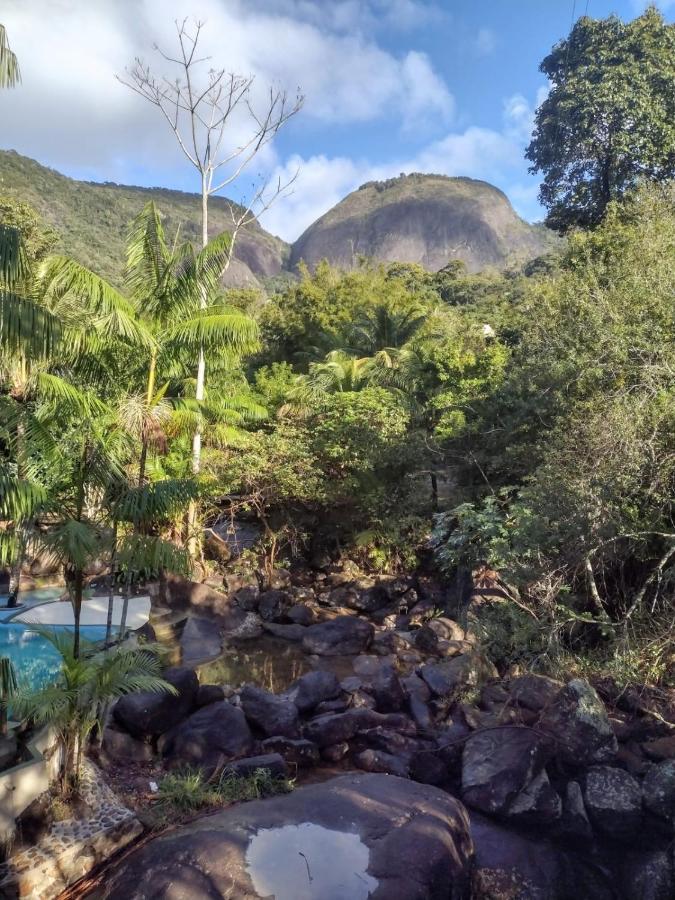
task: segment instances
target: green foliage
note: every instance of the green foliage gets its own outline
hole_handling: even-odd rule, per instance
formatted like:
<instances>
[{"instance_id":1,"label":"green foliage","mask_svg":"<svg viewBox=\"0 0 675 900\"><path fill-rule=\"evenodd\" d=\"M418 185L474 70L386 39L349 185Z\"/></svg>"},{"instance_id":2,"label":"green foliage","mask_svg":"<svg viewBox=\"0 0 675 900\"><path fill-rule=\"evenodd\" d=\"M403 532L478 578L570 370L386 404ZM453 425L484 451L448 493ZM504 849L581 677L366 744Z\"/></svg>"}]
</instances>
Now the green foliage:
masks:
<instances>
[{"instance_id":1,"label":"green foliage","mask_svg":"<svg viewBox=\"0 0 675 900\"><path fill-rule=\"evenodd\" d=\"M54 729L63 751L62 789L66 793L77 784L84 745L94 726L103 727L103 712L108 704L129 692L143 691L177 693L175 688L162 678L160 664L155 648L147 645L140 649L120 647L105 653L98 651L94 645L84 641L82 656L74 653L72 640L67 633L35 628L36 632L49 641L61 655L63 664L56 682L36 691L19 690L12 701L17 713L39 725L49 725Z\"/></svg>"},{"instance_id":2,"label":"green foliage","mask_svg":"<svg viewBox=\"0 0 675 900\"><path fill-rule=\"evenodd\" d=\"M247 776L237 776L224 770L217 781L205 779L201 771L188 769L166 775L159 783L158 806L165 815L187 815L210 808L290 792L294 786L288 779L272 776L268 769L259 769Z\"/></svg>"},{"instance_id":3,"label":"green foliage","mask_svg":"<svg viewBox=\"0 0 675 900\"><path fill-rule=\"evenodd\" d=\"M583 16L575 24L568 38L558 43L539 67L553 86L537 112L534 135L527 152L533 172L544 172L539 198L548 211L546 224L562 232L572 226L597 226L611 201L619 200L641 180L668 181L675 173L675 97L671 88L675 75L675 26L667 24L653 5L641 16L626 24L615 16L596 21Z\"/></svg>"},{"instance_id":4,"label":"green foliage","mask_svg":"<svg viewBox=\"0 0 675 900\"><path fill-rule=\"evenodd\" d=\"M6 88L15 86L21 79L18 61L16 56L11 50L9 44L5 27L0 23L0 88Z\"/></svg>"}]
</instances>

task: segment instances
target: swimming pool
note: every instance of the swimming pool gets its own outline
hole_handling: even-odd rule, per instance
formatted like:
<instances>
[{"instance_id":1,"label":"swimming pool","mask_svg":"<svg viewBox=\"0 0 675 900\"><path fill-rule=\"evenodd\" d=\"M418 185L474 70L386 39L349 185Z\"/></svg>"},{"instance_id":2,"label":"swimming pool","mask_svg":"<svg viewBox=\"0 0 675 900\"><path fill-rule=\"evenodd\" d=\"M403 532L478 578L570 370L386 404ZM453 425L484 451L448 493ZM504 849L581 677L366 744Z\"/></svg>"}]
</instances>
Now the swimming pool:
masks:
<instances>
[{"instance_id":1,"label":"swimming pool","mask_svg":"<svg viewBox=\"0 0 675 900\"><path fill-rule=\"evenodd\" d=\"M0 656L9 657L14 666L20 685L33 689L38 689L53 681L59 672L61 661L60 655L50 642L41 635L32 630L29 625L18 623L0 623ZM81 628L82 638L92 641L104 640L106 631L105 626L86 626ZM60 631L72 631L72 629L60 628Z\"/></svg>"}]
</instances>

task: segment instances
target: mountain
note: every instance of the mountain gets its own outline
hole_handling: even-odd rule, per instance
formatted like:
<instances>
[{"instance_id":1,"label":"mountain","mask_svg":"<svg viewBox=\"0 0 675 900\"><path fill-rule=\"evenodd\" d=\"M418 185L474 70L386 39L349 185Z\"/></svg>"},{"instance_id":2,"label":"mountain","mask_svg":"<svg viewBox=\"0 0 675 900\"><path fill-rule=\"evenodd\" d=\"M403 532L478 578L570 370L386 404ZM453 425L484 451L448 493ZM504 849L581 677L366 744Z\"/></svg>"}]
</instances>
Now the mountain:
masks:
<instances>
[{"instance_id":1,"label":"mountain","mask_svg":"<svg viewBox=\"0 0 675 900\"><path fill-rule=\"evenodd\" d=\"M527 261L553 248L557 242L555 235L540 225L531 225L518 216L504 193L486 182L467 178L436 175L411 174L381 182L368 182L350 194L308 228L292 247L290 262L292 268L303 259L311 269L323 258L342 268L352 268L361 256L387 261L415 262L434 272L453 259L462 259L470 272Z\"/></svg>"},{"instance_id":2,"label":"mountain","mask_svg":"<svg viewBox=\"0 0 675 900\"><path fill-rule=\"evenodd\" d=\"M178 225L182 237L199 244L201 237L200 215L201 201L198 195L167 189L126 186L113 183L96 183L73 180L13 151L0 151L0 194L8 194L32 205L61 236L56 250L66 253L119 286L124 265L125 237L129 222L149 199L154 199L163 215L167 237L172 239ZM276 275L284 268L289 252L288 244L264 230L256 221L241 231L235 246L235 257L226 276L227 283L245 286L257 286L262 279ZM210 234L216 234L231 227L231 202L224 198L212 197L209 204Z\"/></svg>"}]
</instances>

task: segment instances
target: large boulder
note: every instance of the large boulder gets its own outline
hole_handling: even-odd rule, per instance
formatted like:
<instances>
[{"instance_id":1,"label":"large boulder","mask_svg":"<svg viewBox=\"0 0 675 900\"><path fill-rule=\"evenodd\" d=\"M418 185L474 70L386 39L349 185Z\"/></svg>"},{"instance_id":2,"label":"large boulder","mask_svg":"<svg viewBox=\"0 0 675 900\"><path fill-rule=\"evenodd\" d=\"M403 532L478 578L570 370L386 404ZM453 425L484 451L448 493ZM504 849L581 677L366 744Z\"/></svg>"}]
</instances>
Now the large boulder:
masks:
<instances>
[{"instance_id":1,"label":"large boulder","mask_svg":"<svg viewBox=\"0 0 675 900\"><path fill-rule=\"evenodd\" d=\"M672 826L675 826L675 760L668 760L652 766L645 776L642 786L644 805L649 812L664 820Z\"/></svg>"},{"instance_id":2,"label":"large boulder","mask_svg":"<svg viewBox=\"0 0 675 900\"><path fill-rule=\"evenodd\" d=\"M379 669L372 679L370 685L370 692L374 698L377 710L384 713L397 712L403 709L407 701L407 696L399 677L391 664L385 662Z\"/></svg>"},{"instance_id":3,"label":"large boulder","mask_svg":"<svg viewBox=\"0 0 675 900\"><path fill-rule=\"evenodd\" d=\"M150 897L201 900L228 897L237 900L274 897L278 900L458 900L467 896L472 851L466 812L458 801L439 789L386 775L374 774L352 774L319 784L309 785L288 794L244 804L184 825L141 846L112 867L98 896L105 900L146 900Z\"/></svg>"},{"instance_id":4,"label":"large boulder","mask_svg":"<svg viewBox=\"0 0 675 900\"><path fill-rule=\"evenodd\" d=\"M292 684L286 693L287 698L293 702L301 713L309 712L322 702L338 697L341 691L340 683L335 673L319 670L315 670L305 674Z\"/></svg>"},{"instance_id":5,"label":"large boulder","mask_svg":"<svg viewBox=\"0 0 675 900\"><path fill-rule=\"evenodd\" d=\"M562 815L562 800L551 784L545 770L541 770L510 803L506 811L508 818L518 824L537 826L543 826L548 825L560 819Z\"/></svg>"},{"instance_id":6,"label":"large boulder","mask_svg":"<svg viewBox=\"0 0 675 900\"><path fill-rule=\"evenodd\" d=\"M189 767L200 768L209 775L225 762L245 756L250 752L253 746L253 738L245 717L243 711L226 701L221 701L204 707L193 714L161 739L159 747L168 766L173 769Z\"/></svg>"},{"instance_id":7,"label":"large boulder","mask_svg":"<svg viewBox=\"0 0 675 900\"><path fill-rule=\"evenodd\" d=\"M671 849L653 849L648 851L642 850L635 852L628 851L622 855L619 874L625 897L643 900L671 900L675 895L675 856Z\"/></svg>"},{"instance_id":8,"label":"large boulder","mask_svg":"<svg viewBox=\"0 0 675 900\"><path fill-rule=\"evenodd\" d=\"M555 741L557 755L564 762L572 766L588 766L608 762L616 755L618 744L605 708L597 693L589 683L582 679L573 679L557 695L554 701L543 711L540 725L541 729L551 734Z\"/></svg>"},{"instance_id":9,"label":"large boulder","mask_svg":"<svg viewBox=\"0 0 675 900\"><path fill-rule=\"evenodd\" d=\"M175 726L194 710L199 685L195 672L191 669L183 667L171 667L164 671L162 677L176 689L177 693L138 692L126 695L119 700L113 710L113 718L126 731L137 738L154 737L162 734Z\"/></svg>"},{"instance_id":10,"label":"large boulder","mask_svg":"<svg viewBox=\"0 0 675 900\"><path fill-rule=\"evenodd\" d=\"M350 655L361 653L369 647L374 635L374 626L364 620L354 616L338 616L334 619L308 627L303 637L302 645L306 652L323 656Z\"/></svg>"},{"instance_id":11,"label":"large boulder","mask_svg":"<svg viewBox=\"0 0 675 900\"><path fill-rule=\"evenodd\" d=\"M512 701L521 706L532 711L538 712L553 705L558 695L563 687L562 683L546 676L528 673L512 679L509 685L509 692Z\"/></svg>"},{"instance_id":12,"label":"large boulder","mask_svg":"<svg viewBox=\"0 0 675 900\"><path fill-rule=\"evenodd\" d=\"M541 771L548 756L548 748L538 735L524 728L502 727L472 734L465 743L462 758L462 798L470 806L491 814L505 813L511 803Z\"/></svg>"},{"instance_id":13,"label":"large boulder","mask_svg":"<svg viewBox=\"0 0 675 900\"><path fill-rule=\"evenodd\" d=\"M619 839L632 839L639 832L642 816L642 798L640 784L632 775L621 769L604 766L589 768L585 776L584 795L585 806L591 823L603 833L612 838Z\"/></svg>"},{"instance_id":14,"label":"large boulder","mask_svg":"<svg viewBox=\"0 0 675 900\"><path fill-rule=\"evenodd\" d=\"M319 751L317 745L305 739L294 739L281 736L275 736L263 740L261 745L263 752L280 754L288 763L300 767L306 767L318 764L319 760Z\"/></svg>"},{"instance_id":15,"label":"large boulder","mask_svg":"<svg viewBox=\"0 0 675 900\"><path fill-rule=\"evenodd\" d=\"M253 685L245 685L240 692L240 698L241 706L247 719L256 729L267 737L276 736L295 737L299 736L299 719L298 710L294 703L281 697Z\"/></svg>"},{"instance_id":16,"label":"large boulder","mask_svg":"<svg viewBox=\"0 0 675 900\"><path fill-rule=\"evenodd\" d=\"M275 621L281 618L290 606L290 597L284 590L269 590L260 594L258 604L258 612L262 619L267 622Z\"/></svg>"}]
</instances>

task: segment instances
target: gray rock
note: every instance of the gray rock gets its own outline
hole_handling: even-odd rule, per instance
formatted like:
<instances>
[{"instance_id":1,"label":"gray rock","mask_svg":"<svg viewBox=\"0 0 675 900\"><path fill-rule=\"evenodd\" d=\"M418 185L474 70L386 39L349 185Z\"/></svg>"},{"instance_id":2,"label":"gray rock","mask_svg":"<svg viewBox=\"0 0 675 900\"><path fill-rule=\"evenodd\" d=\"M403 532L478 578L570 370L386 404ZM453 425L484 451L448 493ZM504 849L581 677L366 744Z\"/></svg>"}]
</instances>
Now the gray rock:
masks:
<instances>
[{"instance_id":1,"label":"gray rock","mask_svg":"<svg viewBox=\"0 0 675 900\"><path fill-rule=\"evenodd\" d=\"M253 747L253 738L245 717L243 711L226 701L210 704L194 713L190 717L163 736L159 744L159 748L169 768L175 769L188 767L201 768L208 776L222 763L247 755Z\"/></svg>"},{"instance_id":2,"label":"gray rock","mask_svg":"<svg viewBox=\"0 0 675 900\"><path fill-rule=\"evenodd\" d=\"M409 764L403 759L381 750L367 749L354 755L353 760L357 767L367 772L377 772L392 775L403 778L409 777Z\"/></svg>"},{"instance_id":3,"label":"gray rock","mask_svg":"<svg viewBox=\"0 0 675 900\"><path fill-rule=\"evenodd\" d=\"M639 898L639 900L671 900L675 895L675 865L672 852L657 849L635 852L628 851L624 854L620 866L620 873L624 894L628 898Z\"/></svg>"},{"instance_id":4,"label":"gray rock","mask_svg":"<svg viewBox=\"0 0 675 900\"><path fill-rule=\"evenodd\" d=\"M191 616L187 619L180 638L181 661L188 666L194 665L198 662L218 656L222 650L222 641L219 628L215 622L211 619Z\"/></svg>"},{"instance_id":5,"label":"gray rock","mask_svg":"<svg viewBox=\"0 0 675 900\"><path fill-rule=\"evenodd\" d=\"M241 706L248 721L266 736L270 737L279 735L289 737L299 737L299 718L297 706L288 700L253 685L245 685L240 692L240 700Z\"/></svg>"},{"instance_id":6,"label":"gray rock","mask_svg":"<svg viewBox=\"0 0 675 900\"><path fill-rule=\"evenodd\" d=\"M466 897L472 853L466 813L458 801L436 788L386 775L358 773L299 788L292 793L243 804L178 827L133 850L109 869L101 892L102 900L146 900L150 897L201 900L208 898L307 898L308 870L312 878L312 896L321 900L435 900Z\"/></svg>"},{"instance_id":7,"label":"gray rock","mask_svg":"<svg viewBox=\"0 0 675 900\"><path fill-rule=\"evenodd\" d=\"M132 737L129 733L118 728L111 724L104 727L102 738L102 751L108 761L114 763L121 760L129 762L140 763L151 762L154 757L153 747L150 743Z\"/></svg>"},{"instance_id":8,"label":"gray rock","mask_svg":"<svg viewBox=\"0 0 675 900\"><path fill-rule=\"evenodd\" d=\"M490 814L505 813L513 800L539 773L546 762L548 751L543 741L531 731L517 728L503 727L498 729L473 733L465 742L462 758L462 798L467 804Z\"/></svg>"},{"instance_id":9,"label":"gray rock","mask_svg":"<svg viewBox=\"0 0 675 900\"><path fill-rule=\"evenodd\" d=\"M618 745L605 708L597 693L588 682L582 679L573 679L558 694L551 706L544 710L541 720L540 727L551 734L556 739L556 753L562 761L574 766L586 766L610 761L616 754Z\"/></svg>"},{"instance_id":10,"label":"gray rock","mask_svg":"<svg viewBox=\"0 0 675 900\"><path fill-rule=\"evenodd\" d=\"M257 612L259 604L260 591L257 584L244 586L235 591L234 596L237 605L243 610L251 612Z\"/></svg>"},{"instance_id":11,"label":"gray rock","mask_svg":"<svg viewBox=\"0 0 675 900\"><path fill-rule=\"evenodd\" d=\"M518 824L531 825L548 825L560 819L562 814L562 802L560 797L551 785L546 770L541 770L528 785L513 798L506 811L508 818Z\"/></svg>"},{"instance_id":12,"label":"gray rock","mask_svg":"<svg viewBox=\"0 0 675 900\"><path fill-rule=\"evenodd\" d=\"M617 839L632 839L639 830L642 818L642 796L639 782L627 772L621 769L604 766L589 768L585 775L584 794L585 806L591 823L607 836Z\"/></svg>"},{"instance_id":13,"label":"gray rock","mask_svg":"<svg viewBox=\"0 0 675 900\"><path fill-rule=\"evenodd\" d=\"M341 690L340 682L334 673L320 670L316 670L306 673L291 685L286 694L287 698L293 702L301 713L308 713L323 701L331 700L339 695Z\"/></svg>"},{"instance_id":14,"label":"gray rock","mask_svg":"<svg viewBox=\"0 0 675 900\"><path fill-rule=\"evenodd\" d=\"M253 775L257 772L264 770L270 774L273 778L285 778L288 773L286 764L283 757L277 753L268 753L268 754L251 757L247 757L228 764L224 767L223 772L224 776L234 776L238 778L244 778Z\"/></svg>"},{"instance_id":15,"label":"gray rock","mask_svg":"<svg viewBox=\"0 0 675 900\"><path fill-rule=\"evenodd\" d=\"M480 685L487 680L498 676L497 670L491 662L478 653L463 654L454 658L437 663L432 663L422 666L418 672L436 696L443 697L451 695L464 687Z\"/></svg>"},{"instance_id":16,"label":"gray rock","mask_svg":"<svg viewBox=\"0 0 675 900\"><path fill-rule=\"evenodd\" d=\"M317 745L305 739L293 739L280 736L275 736L262 741L261 746L264 752L280 754L288 763L300 767L306 767L318 764L319 760L319 751Z\"/></svg>"},{"instance_id":17,"label":"gray rock","mask_svg":"<svg viewBox=\"0 0 675 900\"><path fill-rule=\"evenodd\" d=\"M510 680L509 691L512 701L525 708L538 712L547 707L551 707L564 685L560 682L548 677L534 674L525 674Z\"/></svg>"},{"instance_id":18,"label":"gray rock","mask_svg":"<svg viewBox=\"0 0 675 900\"><path fill-rule=\"evenodd\" d=\"M351 740L360 732L379 726L383 726L407 735L414 735L415 727L409 718L401 714L381 714L369 709L362 708L320 717L312 720L305 726L305 737L314 742L321 748Z\"/></svg>"},{"instance_id":19,"label":"gray rock","mask_svg":"<svg viewBox=\"0 0 675 900\"><path fill-rule=\"evenodd\" d=\"M282 624L271 622L263 622L263 629L267 632L279 638L293 642L298 642L302 641L306 628L297 624Z\"/></svg>"},{"instance_id":20,"label":"gray rock","mask_svg":"<svg viewBox=\"0 0 675 900\"><path fill-rule=\"evenodd\" d=\"M593 831L584 804L582 791L578 782L572 781L567 784L564 798L561 825L561 832L571 838L586 841L592 838Z\"/></svg>"},{"instance_id":21,"label":"gray rock","mask_svg":"<svg viewBox=\"0 0 675 900\"><path fill-rule=\"evenodd\" d=\"M382 665L371 681L370 692L375 700L376 708L382 713L399 712L406 706L407 696L400 679L391 664Z\"/></svg>"},{"instance_id":22,"label":"gray rock","mask_svg":"<svg viewBox=\"0 0 675 900\"><path fill-rule=\"evenodd\" d=\"M203 684L199 686L196 699L196 706L200 708L208 705L212 703L221 701L225 699L225 691L220 685L210 684Z\"/></svg>"},{"instance_id":23,"label":"gray rock","mask_svg":"<svg viewBox=\"0 0 675 900\"><path fill-rule=\"evenodd\" d=\"M284 590L269 590L260 594L258 604L258 612L263 621L270 622L280 619L290 605L290 597Z\"/></svg>"},{"instance_id":24,"label":"gray rock","mask_svg":"<svg viewBox=\"0 0 675 900\"><path fill-rule=\"evenodd\" d=\"M187 716L195 707L198 689L198 678L192 669L181 667L170 667L163 672L162 677L177 690L178 694L146 692L133 693L120 698L113 709L113 717L122 728L137 738L160 735L172 728Z\"/></svg>"},{"instance_id":25,"label":"gray rock","mask_svg":"<svg viewBox=\"0 0 675 900\"><path fill-rule=\"evenodd\" d=\"M291 607L287 613L287 618L294 624L305 626L315 624L318 620L317 611L311 606L304 603L299 603Z\"/></svg>"},{"instance_id":26,"label":"gray rock","mask_svg":"<svg viewBox=\"0 0 675 900\"><path fill-rule=\"evenodd\" d=\"M350 746L348 742L344 741L343 742L325 747L320 752L320 754L323 759L328 762L335 763L339 762L347 756L350 751Z\"/></svg>"},{"instance_id":27,"label":"gray rock","mask_svg":"<svg viewBox=\"0 0 675 900\"><path fill-rule=\"evenodd\" d=\"M338 616L333 620L309 626L306 630L302 643L306 652L323 656L345 655L358 654L367 649L373 639L374 629L372 624L353 616Z\"/></svg>"},{"instance_id":28,"label":"gray rock","mask_svg":"<svg viewBox=\"0 0 675 900\"><path fill-rule=\"evenodd\" d=\"M658 817L675 826L675 760L666 760L650 767L642 783L643 798L645 808Z\"/></svg>"}]
</instances>

